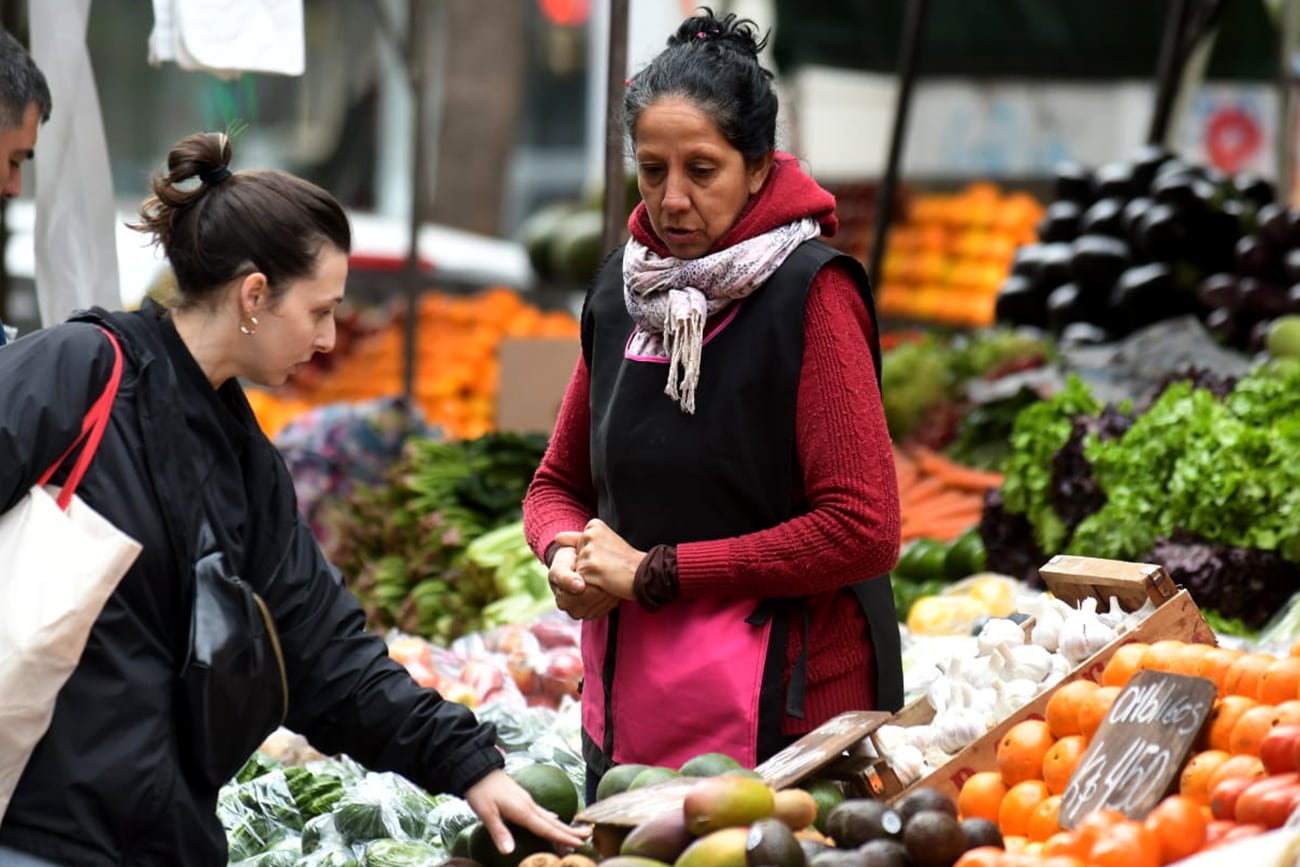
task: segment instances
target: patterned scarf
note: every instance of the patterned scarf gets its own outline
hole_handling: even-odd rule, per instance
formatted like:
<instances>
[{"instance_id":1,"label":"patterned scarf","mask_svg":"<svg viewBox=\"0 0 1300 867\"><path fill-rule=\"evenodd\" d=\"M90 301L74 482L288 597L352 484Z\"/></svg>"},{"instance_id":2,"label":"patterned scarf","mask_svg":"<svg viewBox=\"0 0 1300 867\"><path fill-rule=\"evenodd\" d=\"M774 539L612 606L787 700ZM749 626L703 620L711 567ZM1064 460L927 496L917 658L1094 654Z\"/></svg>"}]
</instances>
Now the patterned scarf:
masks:
<instances>
[{"instance_id":1,"label":"patterned scarf","mask_svg":"<svg viewBox=\"0 0 1300 867\"><path fill-rule=\"evenodd\" d=\"M668 359L669 369L665 394L677 401L684 412L694 414L705 323L715 313L744 298L766 282L800 244L822 234L817 220L806 218L776 228L709 255L690 260L658 256L634 238L627 242L622 262L626 307L637 326L627 349L631 356Z\"/></svg>"}]
</instances>

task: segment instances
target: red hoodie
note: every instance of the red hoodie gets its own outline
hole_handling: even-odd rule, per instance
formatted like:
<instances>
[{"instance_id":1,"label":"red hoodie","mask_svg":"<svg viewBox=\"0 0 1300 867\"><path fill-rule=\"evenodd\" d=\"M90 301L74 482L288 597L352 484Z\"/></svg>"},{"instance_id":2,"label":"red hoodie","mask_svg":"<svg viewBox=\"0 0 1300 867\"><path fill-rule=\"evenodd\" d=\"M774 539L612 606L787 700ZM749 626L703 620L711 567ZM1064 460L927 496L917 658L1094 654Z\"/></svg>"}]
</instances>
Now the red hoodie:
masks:
<instances>
[{"instance_id":1,"label":"red hoodie","mask_svg":"<svg viewBox=\"0 0 1300 867\"><path fill-rule=\"evenodd\" d=\"M815 633L808 660L808 685L803 719L785 718L785 734L804 733L839 712L870 707L872 659L859 637L867 627L859 607L834 591L866 577L888 573L897 559L900 536L899 502L892 452L869 346L872 325L851 276L834 264L818 274L809 291L804 323L804 349L796 415L796 441L806 512L771 529L731 538L677 545L678 578L681 598L725 597L732 598L810 597ZM596 513L591 479L589 377L585 362L580 358L562 403L550 445L525 499L525 530L530 547L541 557L559 531L581 530ZM805 216L817 219L827 237L837 230L833 196L804 173L794 158L779 152L766 182L714 249L722 249ZM653 232L643 203L629 218L629 231L639 241L664 257L669 252ZM787 666L793 665L803 640L801 618L793 618Z\"/></svg>"}]
</instances>

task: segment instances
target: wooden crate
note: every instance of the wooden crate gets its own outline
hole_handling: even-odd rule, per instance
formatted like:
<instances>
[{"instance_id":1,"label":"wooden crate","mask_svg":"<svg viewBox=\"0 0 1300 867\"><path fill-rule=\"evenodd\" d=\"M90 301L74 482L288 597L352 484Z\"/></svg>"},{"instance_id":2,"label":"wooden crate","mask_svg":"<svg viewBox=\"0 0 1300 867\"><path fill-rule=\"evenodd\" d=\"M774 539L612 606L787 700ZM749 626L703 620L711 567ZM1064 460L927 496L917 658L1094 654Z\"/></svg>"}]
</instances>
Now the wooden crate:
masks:
<instances>
[{"instance_id":1,"label":"wooden crate","mask_svg":"<svg viewBox=\"0 0 1300 867\"><path fill-rule=\"evenodd\" d=\"M1133 642L1149 643L1166 638L1196 643L1216 644L1215 636L1188 592L1175 587L1162 566L1078 557L1055 557L1040 570L1050 590L1058 597L1075 603L1090 596L1108 601L1111 596L1119 597L1126 610L1137 610L1150 598L1157 608L1135 628L1114 640L1074 668L1068 675L1003 720L937 770L906 787L884 792L883 799L894 802L919 786L935 788L955 799L966 779L978 772L996 769L996 747L1013 725L1028 719L1044 719L1047 702L1060 686L1083 677L1099 683L1106 664L1120 647ZM893 720L894 724L913 725L928 723L934 714L923 698L902 709Z\"/></svg>"}]
</instances>

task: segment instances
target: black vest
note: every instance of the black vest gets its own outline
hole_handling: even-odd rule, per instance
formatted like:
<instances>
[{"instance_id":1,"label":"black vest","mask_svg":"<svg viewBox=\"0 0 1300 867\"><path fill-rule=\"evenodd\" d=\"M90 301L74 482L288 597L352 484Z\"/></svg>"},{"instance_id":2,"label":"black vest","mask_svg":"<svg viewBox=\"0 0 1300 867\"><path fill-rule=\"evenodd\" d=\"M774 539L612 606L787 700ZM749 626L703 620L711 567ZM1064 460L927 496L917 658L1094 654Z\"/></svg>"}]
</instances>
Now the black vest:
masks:
<instances>
[{"instance_id":1,"label":"black vest","mask_svg":"<svg viewBox=\"0 0 1300 867\"><path fill-rule=\"evenodd\" d=\"M859 262L819 241L807 241L794 251L764 286L740 303L733 320L705 342L693 416L664 393L669 365L625 359L625 348L634 326L624 303L621 247L608 257L588 294L582 316L582 349L590 373L591 463L599 517L637 548L736 536L773 527L807 508L798 498L795 418L803 349L804 315L807 293L818 271L836 259L852 273L874 325L877 319L868 279ZM888 576L866 578L851 588L865 612L871 632L876 671L875 708L892 711L902 706L903 689L898 625ZM881 360L877 327L873 327L871 350L879 383Z\"/></svg>"}]
</instances>

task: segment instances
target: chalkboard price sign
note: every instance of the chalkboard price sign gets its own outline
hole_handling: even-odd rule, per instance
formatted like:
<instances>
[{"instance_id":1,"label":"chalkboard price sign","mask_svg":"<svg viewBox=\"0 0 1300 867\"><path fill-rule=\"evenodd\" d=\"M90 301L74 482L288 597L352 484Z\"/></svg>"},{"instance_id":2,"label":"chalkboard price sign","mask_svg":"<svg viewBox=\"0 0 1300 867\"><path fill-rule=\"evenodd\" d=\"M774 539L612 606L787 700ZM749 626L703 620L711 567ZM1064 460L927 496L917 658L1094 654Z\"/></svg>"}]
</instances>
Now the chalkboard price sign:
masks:
<instances>
[{"instance_id":1,"label":"chalkboard price sign","mask_svg":"<svg viewBox=\"0 0 1300 867\"><path fill-rule=\"evenodd\" d=\"M1134 676L1120 694L1077 765L1062 798L1059 819L1063 828L1068 828L1097 808L1115 809L1132 819L1141 819L1170 791L1216 699L1216 684L1204 678L1143 670Z\"/></svg>"}]
</instances>

